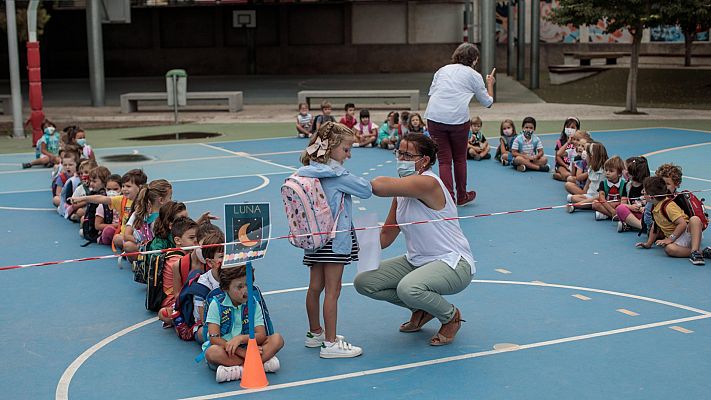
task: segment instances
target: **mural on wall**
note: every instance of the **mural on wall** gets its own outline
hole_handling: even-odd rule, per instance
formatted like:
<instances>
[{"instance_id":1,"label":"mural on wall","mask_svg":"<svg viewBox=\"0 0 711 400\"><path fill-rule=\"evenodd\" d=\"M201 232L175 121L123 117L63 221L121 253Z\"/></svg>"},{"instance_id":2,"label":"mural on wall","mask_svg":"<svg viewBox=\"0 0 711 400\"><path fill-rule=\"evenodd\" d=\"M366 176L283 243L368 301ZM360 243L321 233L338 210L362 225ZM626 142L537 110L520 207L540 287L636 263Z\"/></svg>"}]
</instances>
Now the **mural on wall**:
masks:
<instances>
[{"instance_id":1,"label":"mural on wall","mask_svg":"<svg viewBox=\"0 0 711 400\"><path fill-rule=\"evenodd\" d=\"M650 28L650 42L684 42L684 34L679 26L667 25ZM695 41L709 41L709 31L702 31L699 29L696 33Z\"/></svg>"},{"instance_id":2,"label":"mural on wall","mask_svg":"<svg viewBox=\"0 0 711 400\"><path fill-rule=\"evenodd\" d=\"M548 19L554 7L557 6L557 0L547 0L540 3L541 26L540 35L541 41L548 43L578 43L580 40L580 33L578 27L572 24L568 24L564 26L558 25L551 22Z\"/></svg>"}]
</instances>

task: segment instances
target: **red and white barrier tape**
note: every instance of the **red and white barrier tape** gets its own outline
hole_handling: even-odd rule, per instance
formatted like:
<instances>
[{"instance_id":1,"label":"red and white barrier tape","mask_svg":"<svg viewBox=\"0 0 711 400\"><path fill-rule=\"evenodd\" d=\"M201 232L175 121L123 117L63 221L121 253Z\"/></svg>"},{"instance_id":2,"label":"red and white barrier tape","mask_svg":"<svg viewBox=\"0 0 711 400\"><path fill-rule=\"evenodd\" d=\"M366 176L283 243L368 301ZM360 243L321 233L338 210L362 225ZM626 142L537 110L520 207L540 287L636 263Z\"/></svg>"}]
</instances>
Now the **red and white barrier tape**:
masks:
<instances>
[{"instance_id":1,"label":"red and white barrier tape","mask_svg":"<svg viewBox=\"0 0 711 400\"><path fill-rule=\"evenodd\" d=\"M380 229L384 227L398 227L456 220L463 220L486 217L542 211L564 208L574 204L568 202L567 204L526 209L497 212L437 219L417 221L404 223L388 224L366 227L355 228L347 230L339 230L332 232L316 232L298 235L285 235L263 239L267 241L272 240L278 240L315 235L328 235L332 233L338 233L376 229ZM0 267L0 271L71 263L125 257L163 253L179 250L188 251L198 248L205 248L237 244L241 243L240 240L217 244L189 246L148 251L140 251L81 258L16 265L12 266L4 266ZM688 191L694 193L709 192L711 189ZM592 200L597 203L612 202L606 201ZM630 198L630 200L642 199L640 198ZM666 197L667 195L656 196L659 197Z\"/></svg>"}]
</instances>

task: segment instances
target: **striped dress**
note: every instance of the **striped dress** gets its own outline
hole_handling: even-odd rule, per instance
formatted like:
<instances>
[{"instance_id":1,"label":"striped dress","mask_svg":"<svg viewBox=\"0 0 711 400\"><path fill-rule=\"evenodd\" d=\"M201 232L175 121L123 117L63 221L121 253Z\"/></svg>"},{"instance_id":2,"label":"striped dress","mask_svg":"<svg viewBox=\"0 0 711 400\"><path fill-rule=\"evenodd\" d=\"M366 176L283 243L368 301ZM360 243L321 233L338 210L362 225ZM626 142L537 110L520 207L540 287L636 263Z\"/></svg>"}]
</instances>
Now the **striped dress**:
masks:
<instances>
[{"instance_id":1,"label":"striped dress","mask_svg":"<svg viewBox=\"0 0 711 400\"><path fill-rule=\"evenodd\" d=\"M347 265L358 260L359 246L354 232L351 232L352 241L352 245L350 254L337 254L332 251L332 240L328 241L322 248L313 253L304 255L303 260L303 264L310 267L317 263L333 263Z\"/></svg>"}]
</instances>

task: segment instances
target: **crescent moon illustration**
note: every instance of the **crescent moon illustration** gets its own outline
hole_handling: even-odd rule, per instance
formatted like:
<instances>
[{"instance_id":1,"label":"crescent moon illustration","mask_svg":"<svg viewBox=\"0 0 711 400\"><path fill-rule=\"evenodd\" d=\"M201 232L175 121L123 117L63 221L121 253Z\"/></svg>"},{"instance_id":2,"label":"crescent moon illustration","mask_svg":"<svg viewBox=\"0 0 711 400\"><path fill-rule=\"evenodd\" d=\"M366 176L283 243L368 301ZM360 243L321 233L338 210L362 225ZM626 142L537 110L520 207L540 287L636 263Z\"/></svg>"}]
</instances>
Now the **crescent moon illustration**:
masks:
<instances>
[{"instance_id":1,"label":"crescent moon illustration","mask_svg":"<svg viewBox=\"0 0 711 400\"><path fill-rule=\"evenodd\" d=\"M246 223L239 228L238 233L238 239L243 246L246 247L252 247L258 244L260 240L252 240L248 237L247 232L247 230L250 225L250 223Z\"/></svg>"}]
</instances>

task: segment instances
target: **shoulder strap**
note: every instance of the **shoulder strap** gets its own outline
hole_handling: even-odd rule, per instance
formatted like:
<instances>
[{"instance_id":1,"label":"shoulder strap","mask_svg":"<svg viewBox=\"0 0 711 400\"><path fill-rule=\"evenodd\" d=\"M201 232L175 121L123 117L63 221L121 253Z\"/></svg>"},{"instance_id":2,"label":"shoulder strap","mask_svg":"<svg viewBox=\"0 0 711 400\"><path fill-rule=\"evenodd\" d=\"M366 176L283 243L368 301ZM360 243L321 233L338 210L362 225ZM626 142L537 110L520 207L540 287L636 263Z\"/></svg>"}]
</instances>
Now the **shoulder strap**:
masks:
<instances>
[{"instance_id":1,"label":"shoulder strap","mask_svg":"<svg viewBox=\"0 0 711 400\"><path fill-rule=\"evenodd\" d=\"M184 285L187 283L191 265L191 258L190 253L185 253L187 254L183 255L180 261L179 268L180 266L181 280L182 280Z\"/></svg>"},{"instance_id":2,"label":"shoulder strap","mask_svg":"<svg viewBox=\"0 0 711 400\"><path fill-rule=\"evenodd\" d=\"M660 209L662 214L665 218L671 222L675 222L673 221L671 221L667 212L666 209L669 204L669 203L673 201L673 199L665 198L667 199L663 200Z\"/></svg>"}]
</instances>

